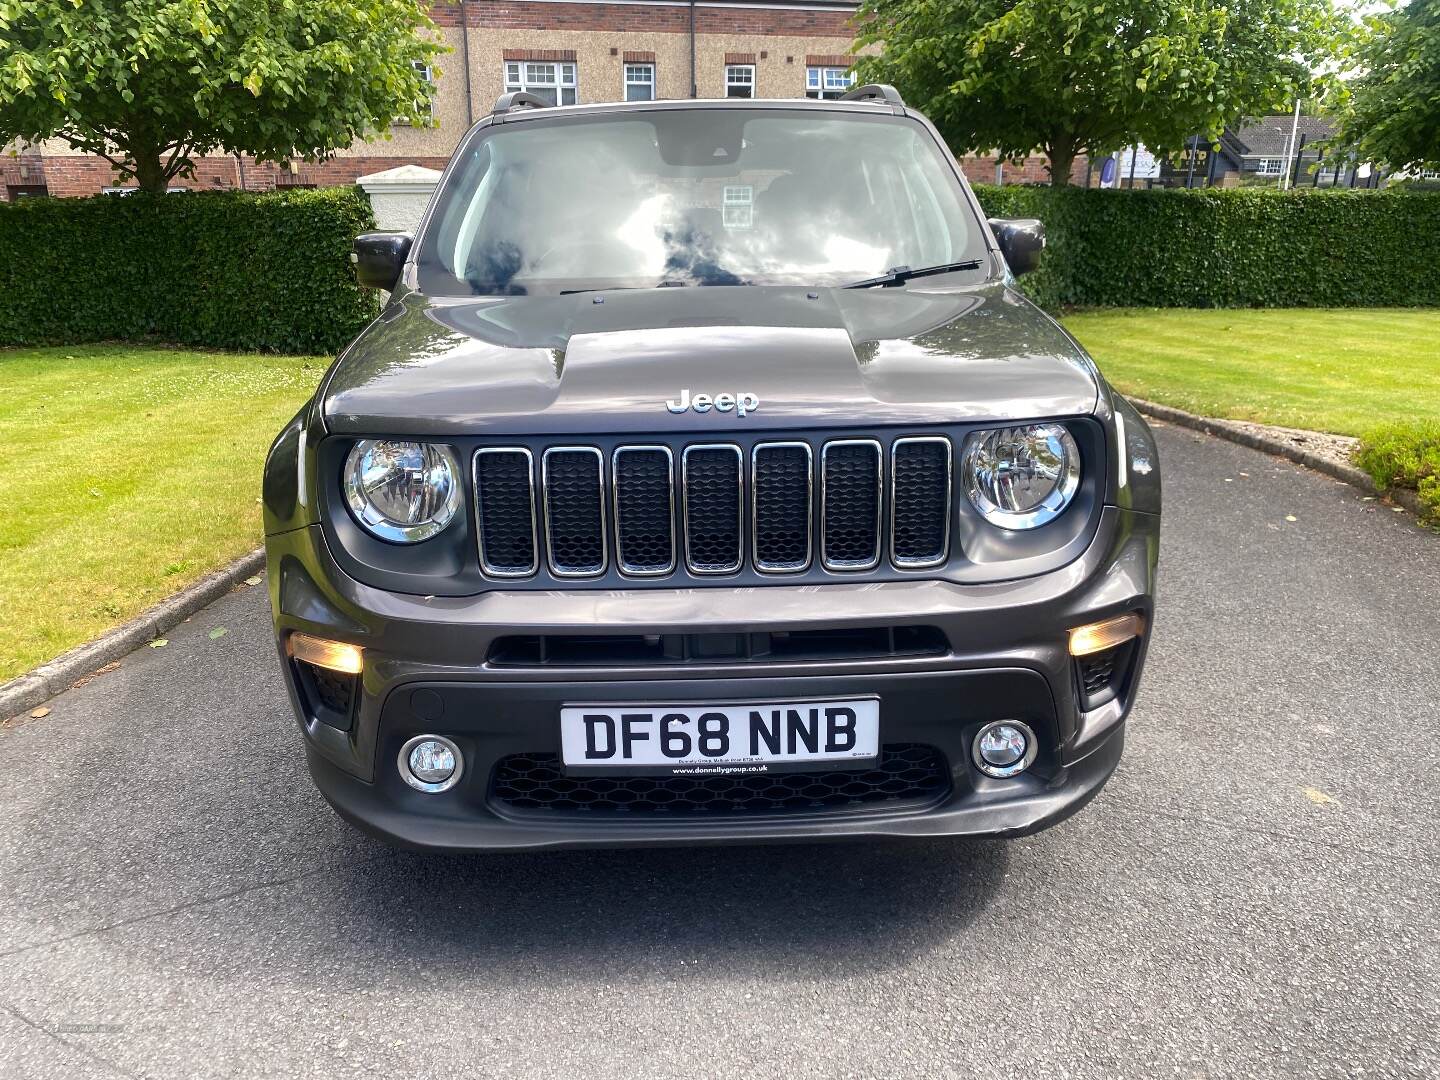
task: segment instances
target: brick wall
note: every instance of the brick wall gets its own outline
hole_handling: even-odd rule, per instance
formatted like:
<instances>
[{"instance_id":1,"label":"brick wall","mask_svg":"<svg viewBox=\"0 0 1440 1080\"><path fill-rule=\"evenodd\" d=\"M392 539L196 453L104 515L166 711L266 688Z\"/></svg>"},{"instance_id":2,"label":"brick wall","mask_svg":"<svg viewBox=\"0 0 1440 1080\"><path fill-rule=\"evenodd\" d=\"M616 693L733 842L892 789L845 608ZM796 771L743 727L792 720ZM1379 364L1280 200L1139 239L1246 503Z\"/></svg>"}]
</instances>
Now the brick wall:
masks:
<instances>
[{"instance_id":1,"label":"brick wall","mask_svg":"<svg viewBox=\"0 0 1440 1080\"><path fill-rule=\"evenodd\" d=\"M1049 184L1051 180L1047 159L1038 155L1031 155L1019 163L1003 162L1003 184ZM972 183L996 184L996 158L992 156L970 155L960 159L962 171ZM1071 182L1078 185L1086 183L1087 158L1080 154L1072 165ZM1098 182L1098 178L1092 178L1092 183Z\"/></svg>"},{"instance_id":2,"label":"brick wall","mask_svg":"<svg viewBox=\"0 0 1440 1080\"><path fill-rule=\"evenodd\" d=\"M178 178L172 186L195 190L235 190L266 191L298 186L333 186L353 183L360 176L392 168L403 162L435 169L443 169L447 160L445 156L396 158L385 156L352 156L319 163L296 163L295 172L272 163L258 163L247 157L238 162L234 157L219 156L198 159L194 179ZM19 159L5 158L0 171L0 185L43 183L52 197L68 197L96 195L108 187L134 186L133 180L122 184L107 161L87 156L50 154ZM29 162L25 177L19 176L19 160Z\"/></svg>"},{"instance_id":3,"label":"brick wall","mask_svg":"<svg viewBox=\"0 0 1440 1080\"><path fill-rule=\"evenodd\" d=\"M689 33L690 8L682 5L625 5L569 3L528 3L520 0L473 0L464 5L464 24L472 28L582 30ZM850 11L762 8L695 8L697 34L760 34L832 36L851 37ZM431 19L439 26L461 26L461 4L437 4L431 11Z\"/></svg>"}]
</instances>

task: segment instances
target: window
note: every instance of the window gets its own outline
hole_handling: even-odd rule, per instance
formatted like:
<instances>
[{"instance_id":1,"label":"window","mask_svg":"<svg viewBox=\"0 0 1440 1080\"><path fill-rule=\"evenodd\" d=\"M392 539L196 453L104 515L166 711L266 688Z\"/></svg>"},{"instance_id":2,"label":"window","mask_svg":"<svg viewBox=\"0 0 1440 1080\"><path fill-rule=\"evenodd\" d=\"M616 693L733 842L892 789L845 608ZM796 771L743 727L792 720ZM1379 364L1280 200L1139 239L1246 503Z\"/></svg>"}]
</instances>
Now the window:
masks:
<instances>
[{"instance_id":1,"label":"window","mask_svg":"<svg viewBox=\"0 0 1440 1080\"><path fill-rule=\"evenodd\" d=\"M749 229L753 224L753 185L725 185L723 193L722 216L722 225L727 229Z\"/></svg>"},{"instance_id":2,"label":"window","mask_svg":"<svg viewBox=\"0 0 1440 1080\"><path fill-rule=\"evenodd\" d=\"M1256 172L1261 175L1274 176L1280 176L1284 171L1284 160L1276 158L1263 158L1258 160L1256 168Z\"/></svg>"},{"instance_id":3,"label":"window","mask_svg":"<svg viewBox=\"0 0 1440 1080\"><path fill-rule=\"evenodd\" d=\"M854 75L849 69L834 67L807 67L806 72L806 97L814 99L838 99L853 86L855 79Z\"/></svg>"},{"instance_id":4,"label":"window","mask_svg":"<svg viewBox=\"0 0 1440 1080\"><path fill-rule=\"evenodd\" d=\"M571 63L536 62L531 61L506 61L505 66L505 88L506 92L525 91L533 94L552 105L568 105L576 103L576 65Z\"/></svg>"},{"instance_id":5,"label":"window","mask_svg":"<svg viewBox=\"0 0 1440 1080\"><path fill-rule=\"evenodd\" d=\"M433 91L434 77L432 68L424 61L412 61L412 66L420 76L421 80L432 88L429 96L414 102L412 115L397 117L395 123L416 126L429 126L433 118Z\"/></svg>"},{"instance_id":6,"label":"window","mask_svg":"<svg viewBox=\"0 0 1440 1080\"><path fill-rule=\"evenodd\" d=\"M649 101L655 99L655 68L653 64L643 63L626 63L624 67L625 101Z\"/></svg>"},{"instance_id":7,"label":"window","mask_svg":"<svg viewBox=\"0 0 1440 1080\"><path fill-rule=\"evenodd\" d=\"M920 123L877 110L818 110L794 104L789 109L713 108L535 115L520 123L481 128L459 146L416 256L420 286L432 295L556 295L573 290L742 285L839 285L876 276L897 265L924 267L983 258L986 233L966 202L946 152ZM583 194L563 178L585 177ZM981 264L968 280L982 280L988 271Z\"/></svg>"},{"instance_id":8,"label":"window","mask_svg":"<svg viewBox=\"0 0 1440 1080\"><path fill-rule=\"evenodd\" d=\"M725 69L726 97L737 98L754 98L755 70L754 65L727 65Z\"/></svg>"},{"instance_id":9,"label":"window","mask_svg":"<svg viewBox=\"0 0 1440 1080\"><path fill-rule=\"evenodd\" d=\"M1419 178L1427 180L1440 180L1440 169L1421 169L1418 174Z\"/></svg>"}]
</instances>

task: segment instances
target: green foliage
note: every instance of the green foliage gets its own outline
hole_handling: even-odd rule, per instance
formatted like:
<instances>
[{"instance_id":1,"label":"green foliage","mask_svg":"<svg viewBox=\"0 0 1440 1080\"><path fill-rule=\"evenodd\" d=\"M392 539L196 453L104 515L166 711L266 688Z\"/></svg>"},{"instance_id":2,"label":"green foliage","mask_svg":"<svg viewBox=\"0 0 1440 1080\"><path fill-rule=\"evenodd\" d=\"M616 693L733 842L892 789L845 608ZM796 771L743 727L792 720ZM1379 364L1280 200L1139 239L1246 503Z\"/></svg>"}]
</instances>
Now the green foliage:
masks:
<instances>
[{"instance_id":1,"label":"green foliage","mask_svg":"<svg viewBox=\"0 0 1440 1080\"><path fill-rule=\"evenodd\" d=\"M1067 184L1071 162L1080 151L1099 156L1138 141L1159 152L1175 151L1193 134L1216 136L1237 117L1267 112L1317 88L1312 74L1345 49L1350 26L1328 0L886 0L861 0L858 45L883 44L883 55L859 60L859 81L890 82L933 120L957 154L995 151L1006 157L1022 157L1038 147L1051 159L1052 183Z\"/></svg>"},{"instance_id":2,"label":"green foliage","mask_svg":"<svg viewBox=\"0 0 1440 1080\"><path fill-rule=\"evenodd\" d=\"M211 347L311 353L336 352L376 313L376 294L357 285L348 259L354 236L374 226L369 203L356 188L254 194L216 192L167 195L98 196L90 199L29 199L0 208L0 345L155 339Z\"/></svg>"},{"instance_id":3,"label":"green foliage","mask_svg":"<svg viewBox=\"0 0 1440 1080\"><path fill-rule=\"evenodd\" d=\"M191 174L193 158L216 151L251 154L262 160L319 159L370 135L384 132L398 116L417 114L415 103L428 101L431 90L414 67L441 51L419 0L0 0L0 146L16 138L32 143L56 137L82 152L104 156L146 190L163 191L172 177Z\"/></svg>"},{"instance_id":4,"label":"green foliage","mask_svg":"<svg viewBox=\"0 0 1440 1080\"><path fill-rule=\"evenodd\" d=\"M1406 6L1367 20L1371 34L1359 49L1357 61L1365 72L1351 84L1349 97L1341 116L1341 129L1331 143L1343 157L1357 152L1359 159L1381 162L1393 169L1440 168L1440 0L1413 0Z\"/></svg>"},{"instance_id":5,"label":"green foliage","mask_svg":"<svg viewBox=\"0 0 1440 1080\"><path fill-rule=\"evenodd\" d=\"M1020 279L1022 289L1044 307L1341 307L1430 306L1440 301L1440 195L1422 192L1223 189L1139 190L976 186L976 193L989 217L1038 217L1047 228L1047 248L1037 271Z\"/></svg>"},{"instance_id":6,"label":"green foliage","mask_svg":"<svg viewBox=\"0 0 1440 1080\"><path fill-rule=\"evenodd\" d=\"M1416 490L1419 495L1423 518L1432 524L1440 525L1440 423L1396 422L1376 428L1362 438L1355 460L1383 488L1401 487Z\"/></svg>"}]
</instances>

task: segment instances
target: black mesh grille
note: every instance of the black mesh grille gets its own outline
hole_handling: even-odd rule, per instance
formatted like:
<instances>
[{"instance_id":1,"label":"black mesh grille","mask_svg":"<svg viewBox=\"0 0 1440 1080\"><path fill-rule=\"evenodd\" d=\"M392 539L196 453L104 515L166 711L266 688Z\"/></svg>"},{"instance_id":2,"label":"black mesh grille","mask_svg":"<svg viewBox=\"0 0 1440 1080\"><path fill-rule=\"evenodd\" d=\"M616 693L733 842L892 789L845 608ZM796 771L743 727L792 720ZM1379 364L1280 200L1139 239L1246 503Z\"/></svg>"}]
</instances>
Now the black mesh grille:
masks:
<instances>
[{"instance_id":1,"label":"black mesh grille","mask_svg":"<svg viewBox=\"0 0 1440 1080\"><path fill-rule=\"evenodd\" d=\"M638 777L565 776L556 754L535 753L508 757L497 763L492 790L493 799L515 810L598 815L648 815L678 817L800 813L872 807L887 810L897 805L933 803L949 791L949 774L944 756L932 746L893 743L884 747L876 766L865 769L757 774L740 776Z\"/></svg>"},{"instance_id":2,"label":"black mesh grille","mask_svg":"<svg viewBox=\"0 0 1440 1080\"><path fill-rule=\"evenodd\" d=\"M476 460L477 502L482 560L485 572L499 576L517 576L532 573L536 568L531 462L529 454L519 450L493 450L480 453Z\"/></svg>"},{"instance_id":3,"label":"black mesh grille","mask_svg":"<svg viewBox=\"0 0 1440 1080\"><path fill-rule=\"evenodd\" d=\"M866 569L878 564L880 549L879 524L880 498L880 447L872 442L836 442L825 445L823 452L823 553L825 564L832 568Z\"/></svg>"},{"instance_id":4,"label":"black mesh grille","mask_svg":"<svg viewBox=\"0 0 1440 1080\"><path fill-rule=\"evenodd\" d=\"M1082 692L1082 707L1087 710L1095 708L1112 700L1121 693L1136 645L1135 641L1129 641L1105 651L1077 658L1077 666Z\"/></svg>"},{"instance_id":5,"label":"black mesh grille","mask_svg":"<svg viewBox=\"0 0 1440 1080\"><path fill-rule=\"evenodd\" d=\"M893 557L899 565L930 565L943 561L946 554L950 483L950 444L941 438L898 442L893 451Z\"/></svg>"},{"instance_id":6,"label":"black mesh grille","mask_svg":"<svg viewBox=\"0 0 1440 1080\"><path fill-rule=\"evenodd\" d=\"M808 447L801 445L760 445L753 450L755 562L758 568L766 570L801 570L810 562L810 485L811 461Z\"/></svg>"},{"instance_id":7,"label":"black mesh grille","mask_svg":"<svg viewBox=\"0 0 1440 1080\"><path fill-rule=\"evenodd\" d=\"M701 448L688 449L684 458L685 508L687 559L691 569L704 573L735 572L742 562L741 538L741 457L738 448Z\"/></svg>"},{"instance_id":8,"label":"black mesh grille","mask_svg":"<svg viewBox=\"0 0 1440 1080\"><path fill-rule=\"evenodd\" d=\"M545 460L547 532L551 565L556 572L563 575L597 574L603 570L605 562L604 517L600 454L590 450L563 450L548 450Z\"/></svg>"},{"instance_id":9,"label":"black mesh grille","mask_svg":"<svg viewBox=\"0 0 1440 1080\"><path fill-rule=\"evenodd\" d=\"M622 570L642 574L658 574L667 572L674 566L674 551L671 460L668 450L658 448L626 448L616 453L614 463L617 551L617 559Z\"/></svg>"}]
</instances>

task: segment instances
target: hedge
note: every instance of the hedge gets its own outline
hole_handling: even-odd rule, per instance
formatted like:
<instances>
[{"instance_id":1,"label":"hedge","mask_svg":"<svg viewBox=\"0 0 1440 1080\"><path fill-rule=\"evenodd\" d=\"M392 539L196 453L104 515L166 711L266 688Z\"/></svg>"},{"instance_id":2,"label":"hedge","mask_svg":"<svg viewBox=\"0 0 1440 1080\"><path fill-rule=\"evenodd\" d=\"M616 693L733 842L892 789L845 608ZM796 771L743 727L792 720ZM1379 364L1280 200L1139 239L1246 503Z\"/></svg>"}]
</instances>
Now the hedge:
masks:
<instances>
[{"instance_id":1,"label":"hedge","mask_svg":"<svg viewBox=\"0 0 1440 1080\"><path fill-rule=\"evenodd\" d=\"M1355 457L1356 463L1370 474L1382 490L1400 487L1418 492L1422 520L1440 528L1440 423L1417 421L1397 421L1376 428L1362 436Z\"/></svg>"},{"instance_id":2,"label":"hedge","mask_svg":"<svg viewBox=\"0 0 1440 1080\"><path fill-rule=\"evenodd\" d=\"M1019 280L1023 290L1042 306L1054 311L1069 306L1240 307L1429 306L1440 302L1440 192L1274 190L1247 189L1137 190L976 186L976 194L990 217L1039 217L1047 228L1047 248L1038 271Z\"/></svg>"},{"instance_id":3,"label":"hedge","mask_svg":"<svg viewBox=\"0 0 1440 1080\"><path fill-rule=\"evenodd\" d=\"M376 296L357 285L348 259L354 236L374 226L370 204L356 188L258 194L219 192L23 200L0 208L0 344L9 345L151 339L207 347L304 353L336 352L375 314Z\"/></svg>"}]
</instances>

